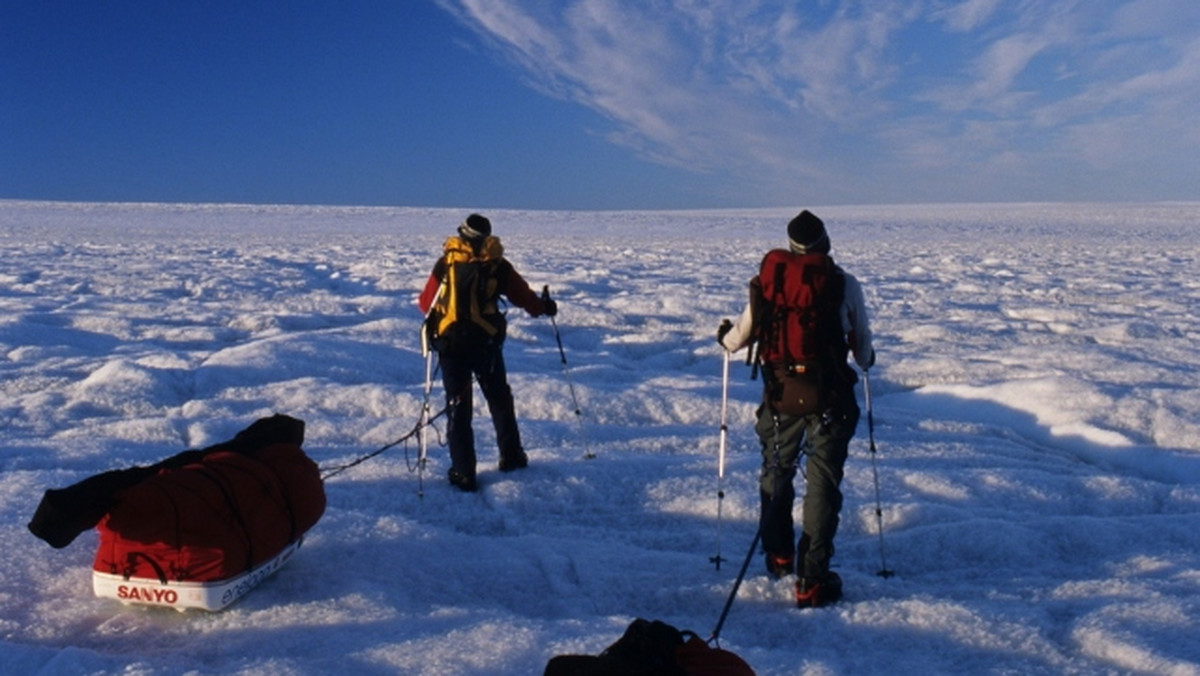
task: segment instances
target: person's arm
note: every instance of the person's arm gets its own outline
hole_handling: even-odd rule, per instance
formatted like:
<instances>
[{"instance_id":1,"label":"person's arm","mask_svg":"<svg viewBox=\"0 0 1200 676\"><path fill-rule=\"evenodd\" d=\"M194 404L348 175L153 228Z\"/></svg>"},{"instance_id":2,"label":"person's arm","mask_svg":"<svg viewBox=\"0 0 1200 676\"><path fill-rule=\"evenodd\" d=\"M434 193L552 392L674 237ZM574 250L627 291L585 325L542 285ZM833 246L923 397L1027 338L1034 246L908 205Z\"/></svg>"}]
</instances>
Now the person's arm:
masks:
<instances>
[{"instance_id":1,"label":"person's arm","mask_svg":"<svg viewBox=\"0 0 1200 676\"><path fill-rule=\"evenodd\" d=\"M538 294L532 290L530 286L508 261L504 260L501 265L505 266L500 275L503 285L501 291L513 304L523 309L533 317L538 317L547 313L546 305Z\"/></svg>"},{"instance_id":2,"label":"person's arm","mask_svg":"<svg viewBox=\"0 0 1200 676\"><path fill-rule=\"evenodd\" d=\"M750 281L750 298L742 312L729 330L719 337L720 344L729 352L734 352L740 350L750 342L753 335L754 323L754 298L761 293L759 289L760 280L756 277Z\"/></svg>"},{"instance_id":3,"label":"person's arm","mask_svg":"<svg viewBox=\"0 0 1200 676\"><path fill-rule=\"evenodd\" d=\"M442 282L444 271L444 259L440 259L434 267L427 281L423 290L418 298L418 307L423 314L427 314L436 299L437 294Z\"/></svg>"},{"instance_id":4,"label":"person's arm","mask_svg":"<svg viewBox=\"0 0 1200 676\"><path fill-rule=\"evenodd\" d=\"M852 275L845 274L844 299L842 309L842 317L843 327L846 332L848 343L856 364L864 371L872 367L875 359L871 330L861 285Z\"/></svg>"}]
</instances>

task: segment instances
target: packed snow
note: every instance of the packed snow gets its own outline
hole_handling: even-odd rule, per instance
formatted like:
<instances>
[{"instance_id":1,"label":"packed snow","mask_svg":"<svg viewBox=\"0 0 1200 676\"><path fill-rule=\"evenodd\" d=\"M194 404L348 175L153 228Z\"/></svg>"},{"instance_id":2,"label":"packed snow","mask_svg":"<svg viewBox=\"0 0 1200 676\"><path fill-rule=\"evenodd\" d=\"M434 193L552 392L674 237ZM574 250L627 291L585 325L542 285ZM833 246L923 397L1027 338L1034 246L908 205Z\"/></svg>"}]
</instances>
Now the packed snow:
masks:
<instances>
[{"instance_id":1,"label":"packed snow","mask_svg":"<svg viewBox=\"0 0 1200 676\"><path fill-rule=\"evenodd\" d=\"M328 473L405 436L420 418L425 377L415 299L444 241L470 209L40 203L0 201L0 510L0 636L0 670L7 674L539 674L556 653L599 653L640 616L711 637L756 531L759 450L751 427L761 385L737 354L730 370L727 472L717 476L723 359L714 338L719 321L740 311L761 254L781 244L792 210L603 213L486 211L519 272L558 299L564 367L552 323L512 309L506 355L530 467L501 475L485 405L476 397L481 491L464 495L446 482L447 452L435 440L426 472L415 471L417 445L406 442L326 479L328 510L286 567L219 614L127 606L91 593L95 531L56 551L25 528L45 490L227 439L258 418L282 412L307 422L305 450ZM719 635L720 645L741 655L759 674L1200 674L1200 234L1199 204L1118 205L1034 204L812 208L829 225L836 259L864 283L879 359L870 375L876 454L865 415L851 447L835 567L845 581L845 600L821 610L794 608L790 581L769 579L756 551Z\"/></svg>"}]
</instances>

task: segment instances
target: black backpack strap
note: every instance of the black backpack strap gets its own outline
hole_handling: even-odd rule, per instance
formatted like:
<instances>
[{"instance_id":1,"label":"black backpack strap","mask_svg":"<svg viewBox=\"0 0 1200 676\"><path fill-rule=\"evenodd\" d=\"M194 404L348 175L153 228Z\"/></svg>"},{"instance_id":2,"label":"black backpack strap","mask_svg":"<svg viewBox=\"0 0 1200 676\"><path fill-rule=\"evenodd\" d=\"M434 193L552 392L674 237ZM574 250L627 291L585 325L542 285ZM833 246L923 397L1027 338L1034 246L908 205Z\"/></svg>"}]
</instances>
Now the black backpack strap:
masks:
<instances>
[{"instance_id":1,"label":"black backpack strap","mask_svg":"<svg viewBox=\"0 0 1200 676\"><path fill-rule=\"evenodd\" d=\"M132 551L127 554L127 560L126 567L122 573L125 580L129 580L136 565L137 559L142 558L153 568L160 583L164 585L168 584L168 579L162 567L150 556L142 552L136 552Z\"/></svg>"}]
</instances>

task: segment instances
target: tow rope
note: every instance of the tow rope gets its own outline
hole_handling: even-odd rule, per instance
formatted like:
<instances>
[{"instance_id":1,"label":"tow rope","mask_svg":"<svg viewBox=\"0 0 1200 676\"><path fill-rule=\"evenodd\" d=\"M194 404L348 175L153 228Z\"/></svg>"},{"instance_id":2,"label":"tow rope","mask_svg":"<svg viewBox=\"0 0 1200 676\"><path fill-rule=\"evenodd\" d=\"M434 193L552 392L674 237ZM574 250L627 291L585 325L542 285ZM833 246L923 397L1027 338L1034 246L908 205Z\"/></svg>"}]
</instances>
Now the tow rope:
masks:
<instances>
[{"instance_id":1,"label":"tow rope","mask_svg":"<svg viewBox=\"0 0 1200 676\"><path fill-rule=\"evenodd\" d=\"M424 421L418 421L410 431L397 439L371 452L361 456L347 463L329 468L322 469L321 479L324 481L371 459L401 444L405 444L405 452L406 463L410 472L416 472L420 467L420 463L412 463L409 455L407 442L417 435L424 427L433 427L433 422L447 413L451 407L458 402L455 398L439 411Z\"/></svg>"}]
</instances>

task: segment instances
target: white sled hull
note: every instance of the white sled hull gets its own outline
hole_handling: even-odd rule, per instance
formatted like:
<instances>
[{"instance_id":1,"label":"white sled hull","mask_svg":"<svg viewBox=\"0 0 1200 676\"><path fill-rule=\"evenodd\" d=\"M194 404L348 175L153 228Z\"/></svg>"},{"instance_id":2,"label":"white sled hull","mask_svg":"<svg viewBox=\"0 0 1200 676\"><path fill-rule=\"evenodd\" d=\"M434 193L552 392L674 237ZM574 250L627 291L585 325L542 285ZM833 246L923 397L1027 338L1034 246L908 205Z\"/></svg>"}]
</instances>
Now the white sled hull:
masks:
<instances>
[{"instance_id":1,"label":"white sled hull","mask_svg":"<svg viewBox=\"0 0 1200 676\"><path fill-rule=\"evenodd\" d=\"M276 556L244 574L227 579L208 582L168 581L164 583L155 578L130 577L93 571L93 588L96 597L117 599L123 603L167 607L181 611L192 609L211 611L220 611L247 593L283 566L301 545L303 537L286 546Z\"/></svg>"}]
</instances>

